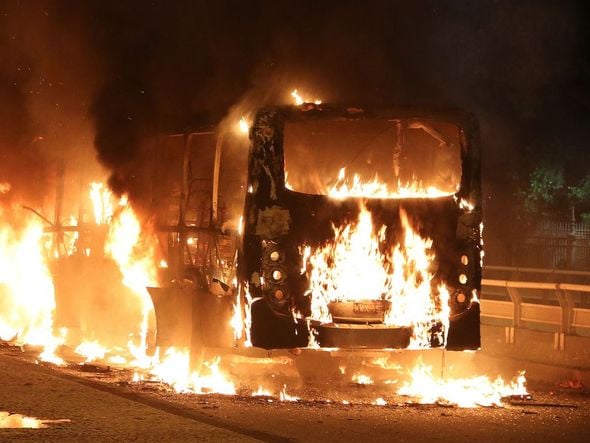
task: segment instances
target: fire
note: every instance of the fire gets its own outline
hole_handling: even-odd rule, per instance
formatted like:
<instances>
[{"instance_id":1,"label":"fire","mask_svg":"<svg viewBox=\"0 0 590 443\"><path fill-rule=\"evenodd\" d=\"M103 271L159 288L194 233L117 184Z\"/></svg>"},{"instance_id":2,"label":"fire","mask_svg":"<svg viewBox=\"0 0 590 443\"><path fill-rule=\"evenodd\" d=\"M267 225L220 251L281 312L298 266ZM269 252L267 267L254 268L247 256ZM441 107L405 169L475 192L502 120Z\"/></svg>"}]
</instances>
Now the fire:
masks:
<instances>
[{"instance_id":1,"label":"fire","mask_svg":"<svg viewBox=\"0 0 590 443\"><path fill-rule=\"evenodd\" d=\"M330 187L328 191L329 196L336 199L342 199L352 197L383 198L432 198L452 195L452 193L440 190L433 186L425 187L421 182L416 180L406 183L398 181L396 189L390 189L387 184L381 181L377 175L373 180L363 182L358 174L353 175L352 180L346 174L346 168L341 168L335 184Z\"/></svg>"},{"instance_id":2,"label":"fire","mask_svg":"<svg viewBox=\"0 0 590 443\"><path fill-rule=\"evenodd\" d=\"M148 324L154 314L152 302L145 287L156 285L157 266L167 267L166 260L155 260L155 244L146 233L125 196L117 204L110 190L101 183L91 183L89 195L92 202L95 223L108 225L108 233L104 250L105 256L112 258L120 269L123 282L136 297L140 313L140 318L129 318L129 330L132 338L128 344L129 356L108 354L113 350L107 345L94 340L84 340L75 348L75 352L84 357L86 362L102 361L136 368L134 380L139 381L148 377L170 384L177 392L183 392L235 394L235 387L220 370L218 358L205 363L205 368L199 373L190 371L189 350L169 348L162 355L158 349L151 357L147 352ZM63 360L55 355L57 348L64 343L67 329L62 328L56 336L53 331L53 315L55 308L54 286L48 265L48 258L44 248L51 249L51 241L46 241L43 235L43 226L37 219L27 218L0 208L0 338L20 344L27 344L44 347L38 359L63 365ZM241 322L244 330L248 322L247 318ZM67 253L72 253L75 248L73 244ZM74 225L78 222L73 219L70 224Z\"/></svg>"},{"instance_id":3,"label":"fire","mask_svg":"<svg viewBox=\"0 0 590 443\"><path fill-rule=\"evenodd\" d=\"M295 104L299 106L302 105L306 103L312 103L317 105L321 105L322 101L318 99L313 99L313 100L301 97L301 96L296 88L291 92L291 96L294 100Z\"/></svg>"},{"instance_id":4,"label":"fire","mask_svg":"<svg viewBox=\"0 0 590 443\"><path fill-rule=\"evenodd\" d=\"M244 329L243 311L240 292L239 289L236 293L236 300L233 306L233 314L230 321L230 325L232 328L234 340L239 341L242 337Z\"/></svg>"},{"instance_id":5,"label":"fire","mask_svg":"<svg viewBox=\"0 0 590 443\"><path fill-rule=\"evenodd\" d=\"M280 401L287 402L295 402L300 400L300 398L295 396L289 395L286 390L286 385L283 385L283 387L279 394Z\"/></svg>"},{"instance_id":6,"label":"fire","mask_svg":"<svg viewBox=\"0 0 590 443\"><path fill-rule=\"evenodd\" d=\"M246 282L241 285L236 292L236 300L233 306L233 314L230 323L233 333L234 341L240 341L244 337L243 347L252 347L250 332L251 326L251 304L258 299L253 299L249 291L249 284ZM245 303L244 307L242 303L242 289L243 291L243 296Z\"/></svg>"},{"instance_id":7,"label":"fire","mask_svg":"<svg viewBox=\"0 0 590 443\"><path fill-rule=\"evenodd\" d=\"M76 348L75 352L85 357L86 358L86 362L90 362L102 359L104 359L105 355L110 351L101 345L96 341L88 341L80 343Z\"/></svg>"},{"instance_id":8,"label":"fire","mask_svg":"<svg viewBox=\"0 0 590 443\"><path fill-rule=\"evenodd\" d=\"M174 348L169 348L165 351L164 358L160 361L158 352L155 356L149 371L154 378L170 385L176 392L209 393L219 393L229 395L236 395L235 385L230 381L226 377L219 368L220 359L216 358L204 364L206 368L203 373L191 372L190 367L190 359L188 349L178 350Z\"/></svg>"},{"instance_id":9,"label":"fire","mask_svg":"<svg viewBox=\"0 0 590 443\"><path fill-rule=\"evenodd\" d=\"M238 126L240 132L244 134L248 134L250 126L249 122L248 122L244 116L242 116L239 121Z\"/></svg>"},{"instance_id":10,"label":"fire","mask_svg":"<svg viewBox=\"0 0 590 443\"><path fill-rule=\"evenodd\" d=\"M272 396L272 393L261 386L259 386L259 388L254 392L252 394L253 397L260 396L264 396L268 397Z\"/></svg>"},{"instance_id":11,"label":"fire","mask_svg":"<svg viewBox=\"0 0 590 443\"><path fill-rule=\"evenodd\" d=\"M0 207L0 338L4 340L14 339L18 343L45 347L40 359L58 364L64 363L54 353L55 349L64 342L61 338L53 335L53 314L55 307L54 285L48 266L47 257L44 252L43 227L38 220L22 216L19 212L9 213ZM13 222L16 218L18 223Z\"/></svg>"},{"instance_id":12,"label":"fire","mask_svg":"<svg viewBox=\"0 0 590 443\"><path fill-rule=\"evenodd\" d=\"M431 268L435 258L431 250L432 240L422 238L412 227L404 210L399 210L403 231L401 241L388 251L382 251L381 246L385 241L386 226L375 232L370 212L362 206L357 222L334 228L334 241L313 250L304 250L304 265L310 284L308 292L311 297L312 318L323 323L333 322L329 304L333 302L362 301L383 301L391 304L385 315L383 323L394 326L413 326L412 348L430 347L430 329L438 322L442 324L446 333L450 309L448 304L449 292L443 284L433 288ZM440 336L440 344L445 343L446 337Z\"/></svg>"},{"instance_id":13,"label":"fire","mask_svg":"<svg viewBox=\"0 0 590 443\"><path fill-rule=\"evenodd\" d=\"M104 224L109 222L113 215L113 206L112 202L113 198L112 193L102 182L92 182L90 185L90 198L92 202L95 222L97 224Z\"/></svg>"},{"instance_id":14,"label":"fire","mask_svg":"<svg viewBox=\"0 0 590 443\"><path fill-rule=\"evenodd\" d=\"M126 200L122 200L119 210L112 220L105 247L105 253L116 262L123 275L123 284L132 290L140 303L142 316L138 329L139 345L129 341L129 349L138 360L146 359L148 325L150 317L154 315L152 302L146 287L157 285L157 268L154 258L154 247L152 243L143 239L140 222Z\"/></svg>"},{"instance_id":15,"label":"fire","mask_svg":"<svg viewBox=\"0 0 590 443\"><path fill-rule=\"evenodd\" d=\"M455 197L456 202L458 200L459 207L464 210L468 212L473 211L475 207L471 202L462 198L459 200Z\"/></svg>"},{"instance_id":16,"label":"fire","mask_svg":"<svg viewBox=\"0 0 590 443\"><path fill-rule=\"evenodd\" d=\"M526 380L523 372L514 380L507 384L500 376L493 381L486 376L478 376L470 378L461 378L444 380L433 376L431 367L420 363L411 372L411 382L405 384L399 389L398 394L415 398L419 403L430 404L435 403L450 404L466 408L471 408L479 406L502 406L502 398L515 395L520 396L528 395L525 385Z\"/></svg>"},{"instance_id":17,"label":"fire","mask_svg":"<svg viewBox=\"0 0 590 443\"><path fill-rule=\"evenodd\" d=\"M4 194L8 193L11 189L11 187L10 183L6 182L0 182L0 194Z\"/></svg>"},{"instance_id":18,"label":"fire","mask_svg":"<svg viewBox=\"0 0 590 443\"><path fill-rule=\"evenodd\" d=\"M68 419L58 419L56 420L40 419L19 414L14 414L4 411L0 411L0 429L14 429L18 428L35 429L39 429L48 428L50 424L57 423L66 423L71 421Z\"/></svg>"},{"instance_id":19,"label":"fire","mask_svg":"<svg viewBox=\"0 0 590 443\"><path fill-rule=\"evenodd\" d=\"M374 383L374 382L371 377L363 374L354 374L352 378L352 381L357 384L362 385L370 385Z\"/></svg>"}]
</instances>

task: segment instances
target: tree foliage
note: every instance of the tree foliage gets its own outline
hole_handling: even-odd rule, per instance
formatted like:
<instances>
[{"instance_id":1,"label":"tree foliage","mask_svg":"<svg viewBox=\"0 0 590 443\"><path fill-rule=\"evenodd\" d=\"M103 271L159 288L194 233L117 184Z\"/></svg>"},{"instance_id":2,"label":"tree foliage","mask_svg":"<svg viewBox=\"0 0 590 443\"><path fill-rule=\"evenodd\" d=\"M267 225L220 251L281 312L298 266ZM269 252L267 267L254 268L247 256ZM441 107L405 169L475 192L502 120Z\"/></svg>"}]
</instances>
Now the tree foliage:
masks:
<instances>
[{"instance_id":1,"label":"tree foliage","mask_svg":"<svg viewBox=\"0 0 590 443\"><path fill-rule=\"evenodd\" d=\"M590 173L580 180L571 184L568 181L562 167L558 165L545 164L536 167L530 174L525 189L520 191L519 196L525 213L530 216L539 216L566 219L576 218L585 221L590 221Z\"/></svg>"}]
</instances>

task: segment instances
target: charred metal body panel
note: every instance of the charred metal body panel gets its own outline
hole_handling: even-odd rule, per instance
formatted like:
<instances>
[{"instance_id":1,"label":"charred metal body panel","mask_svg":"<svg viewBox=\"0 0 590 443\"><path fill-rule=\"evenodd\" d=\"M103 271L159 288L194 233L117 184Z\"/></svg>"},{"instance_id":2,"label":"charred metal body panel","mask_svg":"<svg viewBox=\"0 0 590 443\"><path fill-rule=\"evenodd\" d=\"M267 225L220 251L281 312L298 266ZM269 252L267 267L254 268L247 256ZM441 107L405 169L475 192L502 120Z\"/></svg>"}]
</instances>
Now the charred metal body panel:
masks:
<instances>
[{"instance_id":1,"label":"charred metal body panel","mask_svg":"<svg viewBox=\"0 0 590 443\"><path fill-rule=\"evenodd\" d=\"M244 290L246 284L253 300L251 308L252 319L251 336L253 345L265 348L289 348L307 346L310 326L303 319L295 320L292 313L293 308L305 317L310 316L310 297L305 295L309 283L301 272L302 257L298 246L305 244L314 247L333 238L333 226L357 220L362 200L371 213L375 224L387 226L386 237L393 241L402 228L399 216L400 207L404 209L422 237L432 238L438 266L434 279L447 285L451 292L451 313L446 348L459 350L480 348L478 293L480 289L481 212L479 142L477 123L471 115L455 110L391 109L373 113L356 108L344 108L310 104L301 106L267 108L258 112L250 133L251 142L248 173L248 192L245 198L243 243L240 252L238 274ZM427 119L455 124L459 129L462 171L460 188L454 196L433 198L365 199L352 198L337 200L321 195L311 195L294 192L285 187L283 132L286 121L304 121L310 119ZM321 347L404 348L408 346L409 334L407 328L379 328L369 325L354 327L312 324ZM468 209L458 203L463 199L474 205ZM433 338L431 347L445 346ZM464 283L459 282L461 273L467 277Z\"/></svg>"},{"instance_id":2,"label":"charred metal body panel","mask_svg":"<svg viewBox=\"0 0 590 443\"><path fill-rule=\"evenodd\" d=\"M155 309L157 326L156 345L163 349L170 347L187 348L191 350L191 364L194 369L198 369L204 347L231 347L233 340L231 332L225 325L229 325L232 309L232 303L230 297L218 297L197 283L186 280L181 282L174 281L167 287L147 287Z\"/></svg>"}]
</instances>

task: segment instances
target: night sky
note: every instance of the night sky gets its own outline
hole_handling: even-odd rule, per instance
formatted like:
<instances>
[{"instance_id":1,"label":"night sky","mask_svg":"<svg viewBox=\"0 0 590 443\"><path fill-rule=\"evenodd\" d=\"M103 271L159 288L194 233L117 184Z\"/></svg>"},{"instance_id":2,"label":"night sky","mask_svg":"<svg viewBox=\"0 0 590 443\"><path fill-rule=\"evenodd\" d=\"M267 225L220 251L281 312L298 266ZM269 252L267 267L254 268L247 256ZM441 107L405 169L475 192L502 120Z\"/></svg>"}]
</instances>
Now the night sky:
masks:
<instances>
[{"instance_id":1,"label":"night sky","mask_svg":"<svg viewBox=\"0 0 590 443\"><path fill-rule=\"evenodd\" d=\"M289 90L299 86L328 102L351 104L456 105L476 114L482 127L484 197L491 213L510 203L514 190L540 160L561 162L573 178L587 173L590 157L587 146L590 117L590 71L588 16L579 3L570 1L317 1L38 1L0 0L0 180L11 181L27 199L41 194L52 164L64 155L80 168L89 168L87 158L96 156L113 175L111 182L121 191L127 188L142 136L219 121L233 105L246 103L252 107L270 103L287 103Z\"/></svg>"}]
</instances>

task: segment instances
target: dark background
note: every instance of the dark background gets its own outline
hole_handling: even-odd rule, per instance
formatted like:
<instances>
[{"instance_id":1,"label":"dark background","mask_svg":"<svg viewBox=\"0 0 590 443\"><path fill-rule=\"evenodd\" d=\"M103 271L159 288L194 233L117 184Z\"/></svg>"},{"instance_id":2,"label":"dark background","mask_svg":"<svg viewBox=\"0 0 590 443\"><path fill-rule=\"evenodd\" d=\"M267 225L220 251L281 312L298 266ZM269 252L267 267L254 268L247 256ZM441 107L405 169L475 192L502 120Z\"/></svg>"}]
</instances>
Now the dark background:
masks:
<instances>
[{"instance_id":1,"label":"dark background","mask_svg":"<svg viewBox=\"0 0 590 443\"><path fill-rule=\"evenodd\" d=\"M329 102L352 104L455 105L475 113L481 124L483 144L483 184L488 235L502 238L516 212L518 190L526 186L530 172L540 164L560 165L568 182L574 183L587 174L590 157L587 142L590 114L590 70L588 18L582 2L566 1L214 1L34 1L0 0L0 180L12 183L14 193L33 203L46 193L55 162L62 158L92 176L91 158L96 157L109 172L114 190L142 194L134 180L136 167L141 164L141 139L153 133L181 130L190 126L218 122L233 107L289 102L288 92L297 87Z\"/></svg>"}]
</instances>

